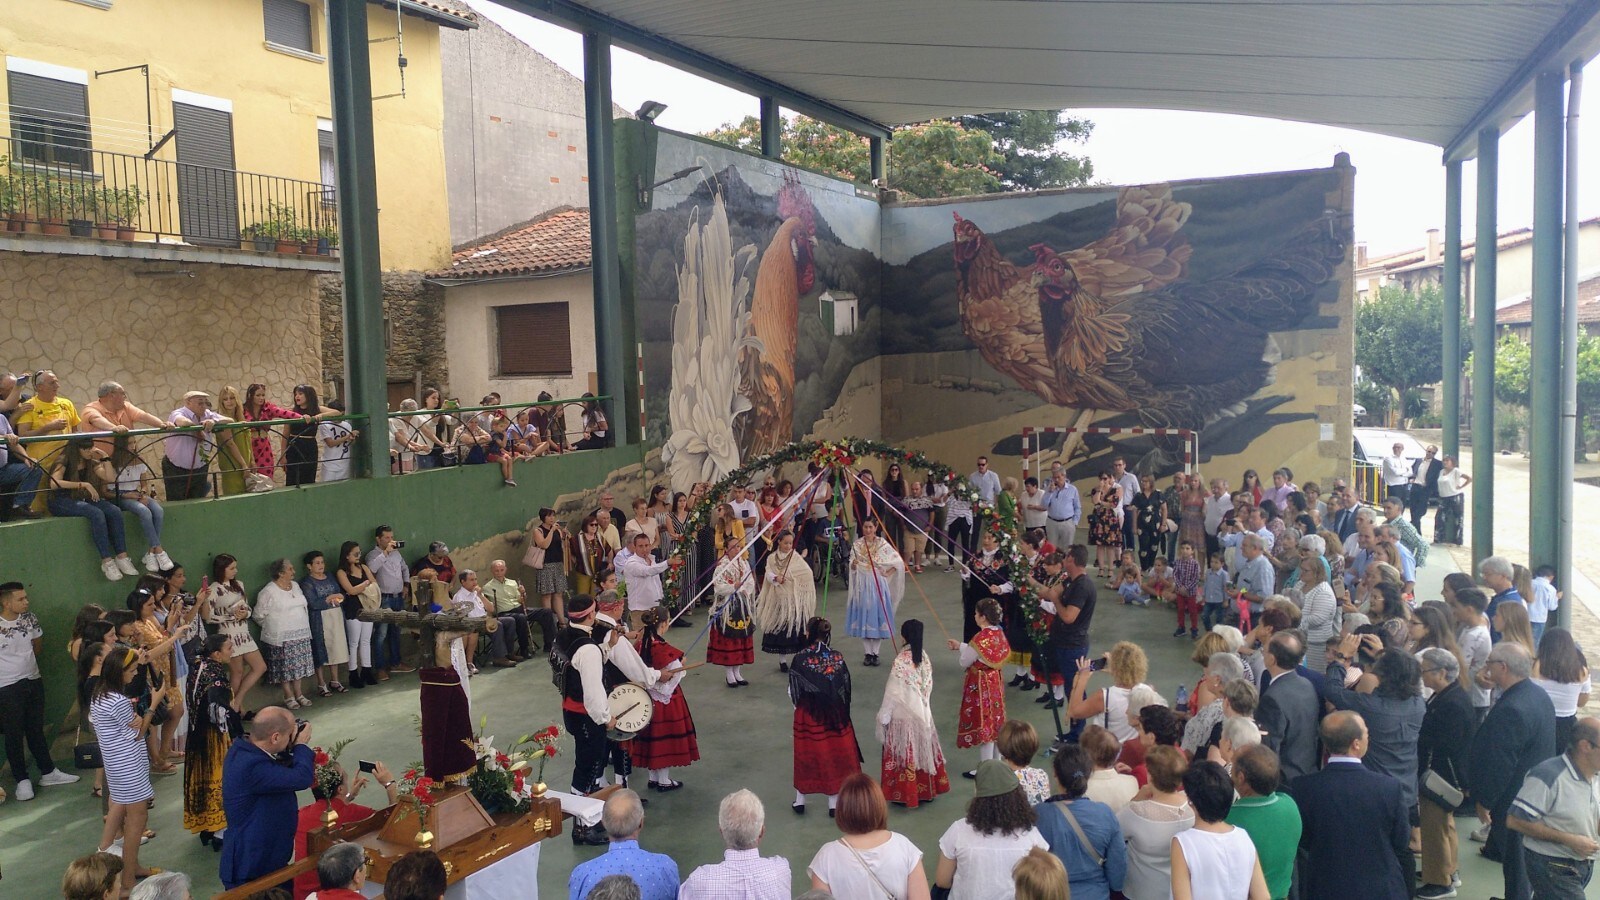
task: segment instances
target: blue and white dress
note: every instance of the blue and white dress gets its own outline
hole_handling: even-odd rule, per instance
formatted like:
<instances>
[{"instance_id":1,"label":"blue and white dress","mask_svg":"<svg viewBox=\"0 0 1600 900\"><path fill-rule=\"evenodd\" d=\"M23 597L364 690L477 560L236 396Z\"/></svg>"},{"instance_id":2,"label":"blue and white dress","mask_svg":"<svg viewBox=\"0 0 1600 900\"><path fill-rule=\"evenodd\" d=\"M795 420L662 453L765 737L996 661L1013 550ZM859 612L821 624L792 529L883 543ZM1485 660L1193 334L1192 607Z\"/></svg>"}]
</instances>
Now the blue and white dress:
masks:
<instances>
[{"instance_id":1,"label":"blue and white dress","mask_svg":"<svg viewBox=\"0 0 1600 900\"><path fill-rule=\"evenodd\" d=\"M854 544L851 556L846 631L850 635L866 639L883 639L891 637L895 630L895 610L903 594L906 564L894 547L880 536L870 540L861 537Z\"/></svg>"},{"instance_id":2,"label":"blue and white dress","mask_svg":"<svg viewBox=\"0 0 1600 900\"><path fill-rule=\"evenodd\" d=\"M102 757L106 783L112 803L129 804L152 800L154 795L150 777L150 763L143 736L129 725L135 720L134 701L118 693L105 693L93 699L90 708L90 719Z\"/></svg>"}]
</instances>

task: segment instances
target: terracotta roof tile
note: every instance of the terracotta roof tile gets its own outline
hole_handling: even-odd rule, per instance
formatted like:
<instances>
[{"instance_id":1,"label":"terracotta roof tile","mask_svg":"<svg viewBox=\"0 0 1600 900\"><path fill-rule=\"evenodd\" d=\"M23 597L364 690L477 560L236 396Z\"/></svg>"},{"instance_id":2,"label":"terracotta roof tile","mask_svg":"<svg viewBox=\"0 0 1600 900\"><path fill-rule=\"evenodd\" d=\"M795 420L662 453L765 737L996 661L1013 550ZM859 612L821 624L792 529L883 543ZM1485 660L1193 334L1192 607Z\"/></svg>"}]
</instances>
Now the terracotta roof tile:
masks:
<instances>
[{"instance_id":1,"label":"terracotta roof tile","mask_svg":"<svg viewBox=\"0 0 1600 900\"><path fill-rule=\"evenodd\" d=\"M456 28L475 28L477 24L477 14L461 0L408 0L406 6L411 7L408 11L427 16L422 10L427 10L438 15L432 16L441 24ZM397 0L368 0L370 2L393 9Z\"/></svg>"},{"instance_id":2,"label":"terracotta roof tile","mask_svg":"<svg viewBox=\"0 0 1600 900\"><path fill-rule=\"evenodd\" d=\"M1591 324L1600 323L1600 272L1585 273L1579 285L1577 315L1580 324ZM1532 314L1532 300L1530 298L1498 308L1495 317L1497 325L1507 326L1531 324Z\"/></svg>"},{"instance_id":3,"label":"terracotta roof tile","mask_svg":"<svg viewBox=\"0 0 1600 900\"><path fill-rule=\"evenodd\" d=\"M589 268L592 262L589 209L568 207L556 209L532 221L515 226L455 250L451 268L429 274L433 278L469 280L473 279L550 273Z\"/></svg>"}]
</instances>

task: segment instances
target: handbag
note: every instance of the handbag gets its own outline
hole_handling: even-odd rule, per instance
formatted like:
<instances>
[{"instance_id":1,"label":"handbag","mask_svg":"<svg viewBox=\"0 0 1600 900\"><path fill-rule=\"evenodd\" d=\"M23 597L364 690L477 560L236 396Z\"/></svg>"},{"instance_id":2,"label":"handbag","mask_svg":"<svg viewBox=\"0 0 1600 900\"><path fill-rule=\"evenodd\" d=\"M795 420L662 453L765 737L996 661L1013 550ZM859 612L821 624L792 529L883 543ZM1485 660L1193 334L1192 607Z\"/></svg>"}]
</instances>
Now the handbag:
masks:
<instances>
[{"instance_id":1,"label":"handbag","mask_svg":"<svg viewBox=\"0 0 1600 900\"><path fill-rule=\"evenodd\" d=\"M546 549L536 545L530 538L522 560L523 564L529 568L539 570L543 568L545 563Z\"/></svg>"},{"instance_id":2,"label":"handbag","mask_svg":"<svg viewBox=\"0 0 1600 900\"><path fill-rule=\"evenodd\" d=\"M382 599L381 589L375 579L369 579L366 585L359 593L359 600L362 610L376 610L381 607Z\"/></svg>"},{"instance_id":3,"label":"handbag","mask_svg":"<svg viewBox=\"0 0 1600 900\"><path fill-rule=\"evenodd\" d=\"M1459 808L1465 799L1465 794L1431 767L1425 771L1420 780L1419 791L1423 797L1448 811L1453 811Z\"/></svg>"},{"instance_id":4,"label":"handbag","mask_svg":"<svg viewBox=\"0 0 1600 900\"><path fill-rule=\"evenodd\" d=\"M75 732L75 743L73 749L73 755L74 767L80 770L86 770L99 769L103 767L102 755L97 741L92 741L87 743L81 742L81 725Z\"/></svg>"}]
</instances>

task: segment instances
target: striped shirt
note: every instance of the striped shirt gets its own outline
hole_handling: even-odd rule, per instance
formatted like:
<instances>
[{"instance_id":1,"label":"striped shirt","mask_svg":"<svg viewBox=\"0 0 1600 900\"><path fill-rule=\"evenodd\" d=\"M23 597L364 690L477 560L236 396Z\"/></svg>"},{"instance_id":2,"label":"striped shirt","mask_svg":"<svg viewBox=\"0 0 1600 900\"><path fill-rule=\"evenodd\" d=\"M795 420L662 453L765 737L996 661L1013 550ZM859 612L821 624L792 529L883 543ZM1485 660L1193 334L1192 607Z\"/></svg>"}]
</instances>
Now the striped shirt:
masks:
<instances>
[{"instance_id":1,"label":"striped shirt","mask_svg":"<svg viewBox=\"0 0 1600 900\"><path fill-rule=\"evenodd\" d=\"M1583 836L1593 841L1600 841L1600 776L1585 780L1566 753L1539 763L1529 771L1510 809L1510 814L1525 821L1538 822L1563 833ZM1582 859L1570 847L1524 835L1523 846L1530 851L1547 856L1570 859Z\"/></svg>"},{"instance_id":2,"label":"striped shirt","mask_svg":"<svg viewBox=\"0 0 1600 900\"><path fill-rule=\"evenodd\" d=\"M745 850L725 849L724 862L700 866L684 881L678 893L678 900L787 900L791 895L792 874L789 862L783 857L761 857L757 848Z\"/></svg>"}]
</instances>

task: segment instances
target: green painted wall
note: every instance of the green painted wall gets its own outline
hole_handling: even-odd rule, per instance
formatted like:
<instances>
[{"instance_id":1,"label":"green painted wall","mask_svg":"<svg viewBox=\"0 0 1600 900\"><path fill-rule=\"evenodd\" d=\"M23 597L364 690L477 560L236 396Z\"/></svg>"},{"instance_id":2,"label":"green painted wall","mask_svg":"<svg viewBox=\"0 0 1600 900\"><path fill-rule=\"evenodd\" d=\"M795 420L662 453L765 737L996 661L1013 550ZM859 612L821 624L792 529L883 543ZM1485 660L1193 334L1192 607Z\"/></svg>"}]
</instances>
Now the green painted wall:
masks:
<instances>
[{"instance_id":1,"label":"green painted wall","mask_svg":"<svg viewBox=\"0 0 1600 900\"><path fill-rule=\"evenodd\" d=\"M610 473L638 462L638 447L627 446L544 459L518 467L518 488L503 487L498 466L486 465L418 472L401 477L365 479L210 500L190 501L168 505L163 537L168 554L189 573L191 589L196 589L214 554L229 553L240 559L240 577L252 597L266 579L267 564L286 555L296 562L310 548L333 555L344 540L357 540L370 549L374 526L389 523L408 544L404 552L408 560L424 555L429 542L440 539L453 547L467 546L501 532L525 528L541 506L552 505L559 496L602 484ZM71 706L72 663L65 650L73 617L85 602L121 609L136 580L105 581L84 521L69 518L0 524L0 580L26 583L34 610L45 631L40 663L45 676L47 722L61 723ZM143 538L131 517L125 517L130 544L136 548Z\"/></svg>"}]
</instances>

